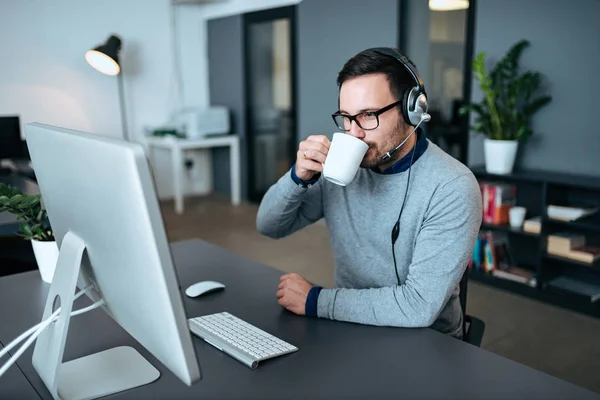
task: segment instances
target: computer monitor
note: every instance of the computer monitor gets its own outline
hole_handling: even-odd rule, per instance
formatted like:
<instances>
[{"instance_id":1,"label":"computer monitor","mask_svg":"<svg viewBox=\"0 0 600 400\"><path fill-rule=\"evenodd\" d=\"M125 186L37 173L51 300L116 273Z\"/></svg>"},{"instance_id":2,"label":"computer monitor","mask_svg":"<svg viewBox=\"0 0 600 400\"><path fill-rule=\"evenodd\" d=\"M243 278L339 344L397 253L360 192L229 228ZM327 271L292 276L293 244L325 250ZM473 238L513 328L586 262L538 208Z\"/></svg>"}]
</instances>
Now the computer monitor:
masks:
<instances>
[{"instance_id":1,"label":"computer monitor","mask_svg":"<svg viewBox=\"0 0 600 400\"><path fill-rule=\"evenodd\" d=\"M20 120L18 116L0 116L0 159L22 159L27 158L27 155L25 143L21 137Z\"/></svg>"},{"instance_id":2,"label":"computer monitor","mask_svg":"<svg viewBox=\"0 0 600 400\"><path fill-rule=\"evenodd\" d=\"M59 319L42 333L37 340L33 356L34 367L55 398L68 399L95 398L152 382L158 378L159 372L133 348L116 348L64 363L62 357L73 299L74 291L92 284L94 289L89 295L92 301L104 300L103 309L134 338L188 386L200 378L200 372L184 308L183 300L147 159L141 145L112 138L36 123L24 125L26 140L37 177L41 195L60 251L43 318L48 318L56 305L55 299L59 296L61 309Z\"/></svg>"}]
</instances>

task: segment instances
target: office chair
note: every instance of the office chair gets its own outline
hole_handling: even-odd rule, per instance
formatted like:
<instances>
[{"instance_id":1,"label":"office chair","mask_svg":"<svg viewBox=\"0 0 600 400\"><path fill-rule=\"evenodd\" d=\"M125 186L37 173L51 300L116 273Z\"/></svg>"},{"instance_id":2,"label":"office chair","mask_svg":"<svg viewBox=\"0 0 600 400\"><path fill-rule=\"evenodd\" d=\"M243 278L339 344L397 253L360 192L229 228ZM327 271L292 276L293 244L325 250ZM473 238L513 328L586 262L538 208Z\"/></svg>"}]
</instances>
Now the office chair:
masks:
<instances>
[{"instance_id":1,"label":"office chair","mask_svg":"<svg viewBox=\"0 0 600 400\"><path fill-rule=\"evenodd\" d=\"M463 314L463 341L481 348L481 345L485 329L485 323L479 318L466 314L466 304L468 280L468 268L462 276L460 283L460 302Z\"/></svg>"}]
</instances>

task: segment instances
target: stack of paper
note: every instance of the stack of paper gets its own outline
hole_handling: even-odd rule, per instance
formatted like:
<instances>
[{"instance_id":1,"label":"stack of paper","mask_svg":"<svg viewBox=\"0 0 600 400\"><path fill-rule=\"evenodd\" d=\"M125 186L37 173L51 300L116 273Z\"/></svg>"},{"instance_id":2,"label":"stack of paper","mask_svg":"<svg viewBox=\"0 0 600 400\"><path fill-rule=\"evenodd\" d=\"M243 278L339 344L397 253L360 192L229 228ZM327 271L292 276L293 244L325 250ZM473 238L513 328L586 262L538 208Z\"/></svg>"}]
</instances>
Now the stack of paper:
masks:
<instances>
[{"instance_id":1,"label":"stack of paper","mask_svg":"<svg viewBox=\"0 0 600 400\"><path fill-rule=\"evenodd\" d=\"M565 206L549 205L547 211L549 218L561 220L566 221L573 221L590 215L598 211L598 208L592 208L570 207Z\"/></svg>"}]
</instances>

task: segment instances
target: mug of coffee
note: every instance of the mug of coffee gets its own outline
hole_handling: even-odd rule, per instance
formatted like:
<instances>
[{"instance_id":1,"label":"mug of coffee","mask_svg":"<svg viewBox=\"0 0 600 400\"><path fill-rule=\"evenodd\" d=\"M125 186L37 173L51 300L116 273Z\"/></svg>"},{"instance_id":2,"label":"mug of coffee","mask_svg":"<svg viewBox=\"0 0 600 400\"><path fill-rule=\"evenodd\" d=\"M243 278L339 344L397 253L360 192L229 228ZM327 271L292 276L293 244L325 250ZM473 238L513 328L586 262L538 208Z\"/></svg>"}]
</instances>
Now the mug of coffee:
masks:
<instances>
[{"instance_id":1,"label":"mug of coffee","mask_svg":"<svg viewBox=\"0 0 600 400\"><path fill-rule=\"evenodd\" d=\"M325 161L323 172L323 176L329 181L341 186L346 186L353 180L364 157L369 147L365 142L351 135L338 132L335 132Z\"/></svg>"}]
</instances>

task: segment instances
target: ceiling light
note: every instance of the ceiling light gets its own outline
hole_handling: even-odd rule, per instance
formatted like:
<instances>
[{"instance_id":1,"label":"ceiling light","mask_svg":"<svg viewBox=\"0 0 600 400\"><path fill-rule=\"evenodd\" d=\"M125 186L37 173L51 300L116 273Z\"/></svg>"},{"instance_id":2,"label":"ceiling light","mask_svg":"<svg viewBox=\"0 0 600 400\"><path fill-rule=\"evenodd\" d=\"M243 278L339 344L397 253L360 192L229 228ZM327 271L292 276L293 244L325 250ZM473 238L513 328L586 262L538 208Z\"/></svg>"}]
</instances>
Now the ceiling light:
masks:
<instances>
[{"instance_id":1,"label":"ceiling light","mask_svg":"<svg viewBox=\"0 0 600 400\"><path fill-rule=\"evenodd\" d=\"M469 6L469 0L429 0L429 6L430 10L435 11L447 11L467 9Z\"/></svg>"}]
</instances>

